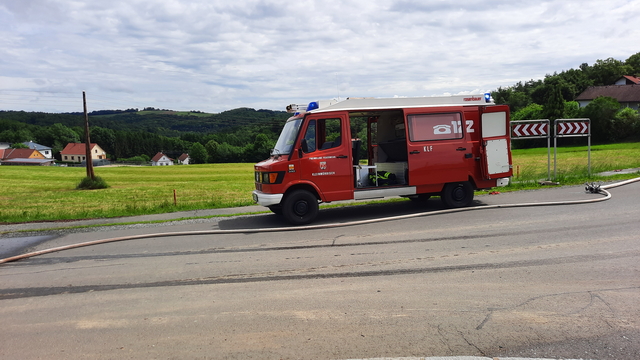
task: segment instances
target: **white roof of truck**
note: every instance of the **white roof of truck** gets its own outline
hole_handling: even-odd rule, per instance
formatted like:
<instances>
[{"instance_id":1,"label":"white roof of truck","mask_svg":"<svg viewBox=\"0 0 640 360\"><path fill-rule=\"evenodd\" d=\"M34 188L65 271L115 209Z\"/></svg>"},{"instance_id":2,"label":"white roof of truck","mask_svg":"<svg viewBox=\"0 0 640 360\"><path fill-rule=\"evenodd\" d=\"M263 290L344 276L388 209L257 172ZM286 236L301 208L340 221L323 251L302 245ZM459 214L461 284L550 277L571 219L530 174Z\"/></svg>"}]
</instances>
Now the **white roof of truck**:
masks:
<instances>
[{"instance_id":1,"label":"white roof of truck","mask_svg":"<svg viewBox=\"0 0 640 360\"><path fill-rule=\"evenodd\" d=\"M369 110L392 109L410 108L431 107L443 106L494 105L493 99L486 101L485 94L476 94L472 95L462 95L429 97L410 97L388 98L349 98L331 105L323 107L310 111L312 113L316 113L332 111L350 111Z\"/></svg>"}]
</instances>

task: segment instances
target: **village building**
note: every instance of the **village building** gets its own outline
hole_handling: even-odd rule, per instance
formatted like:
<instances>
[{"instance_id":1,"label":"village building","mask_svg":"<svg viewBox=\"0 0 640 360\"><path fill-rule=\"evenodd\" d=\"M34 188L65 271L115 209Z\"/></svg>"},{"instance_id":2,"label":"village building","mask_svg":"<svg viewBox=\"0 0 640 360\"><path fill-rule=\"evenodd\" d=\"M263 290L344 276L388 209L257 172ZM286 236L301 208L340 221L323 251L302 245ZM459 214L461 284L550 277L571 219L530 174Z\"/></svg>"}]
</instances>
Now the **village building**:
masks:
<instances>
[{"instance_id":1,"label":"village building","mask_svg":"<svg viewBox=\"0 0 640 360\"><path fill-rule=\"evenodd\" d=\"M32 141L28 141L30 142L24 142L23 144L27 146L29 149L33 149L36 150L41 153L44 157L48 159L52 159L53 158L52 149L53 148L42 145L36 143Z\"/></svg>"},{"instance_id":2,"label":"village building","mask_svg":"<svg viewBox=\"0 0 640 360\"><path fill-rule=\"evenodd\" d=\"M639 78L632 76L623 76L623 77L617 80L614 85L640 85L640 78Z\"/></svg>"},{"instance_id":3,"label":"village building","mask_svg":"<svg viewBox=\"0 0 640 360\"><path fill-rule=\"evenodd\" d=\"M184 153L177 159L178 164L188 165L190 162L190 158L188 154Z\"/></svg>"},{"instance_id":4,"label":"village building","mask_svg":"<svg viewBox=\"0 0 640 360\"><path fill-rule=\"evenodd\" d=\"M580 107L585 107L592 101L597 98L603 96L610 97L619 102L622 107L627 107L638 110L640 106L640 79L632 76L624 76L614 83L617 85L599 86L593 86L588 88L575 98Z\"/></svg>"},{"instance_id":5,"label":"village building","mask_svg":"<svg viewBox=\"0 0 640 360\"><path fill-rule=\"evenodd\" d=\"M62 162L66 162L77 163L81 163L86 160L86 143L69 143L60 153ZM98 145L94 143L91 143L90 146L91 157L94 162L98 160L106 160L106 152Z\"/></svg>"},{"instance_id":6,"label":"village building","mask_svg":"<svg viewBox=\"0 0 640 360\"><path fill-rule=\"evenodd\" d=\"M151 165L154 166L165 166L174 165L173 159L170 158L161 152L158 152L151 160Z\"/></svg>"},{"instance_id":7,"label":"village building","mask_svg":"<svg viewBox=\"0 0 640 360\"><path fill-rule=\"evenodd\" d=\"M0 164L5 165L32 165L47 166L53 164L54 160L45 158L40 152L34 149L17 149L10 148L6 149L0 149Z\"/></svg>"}]
</instances>

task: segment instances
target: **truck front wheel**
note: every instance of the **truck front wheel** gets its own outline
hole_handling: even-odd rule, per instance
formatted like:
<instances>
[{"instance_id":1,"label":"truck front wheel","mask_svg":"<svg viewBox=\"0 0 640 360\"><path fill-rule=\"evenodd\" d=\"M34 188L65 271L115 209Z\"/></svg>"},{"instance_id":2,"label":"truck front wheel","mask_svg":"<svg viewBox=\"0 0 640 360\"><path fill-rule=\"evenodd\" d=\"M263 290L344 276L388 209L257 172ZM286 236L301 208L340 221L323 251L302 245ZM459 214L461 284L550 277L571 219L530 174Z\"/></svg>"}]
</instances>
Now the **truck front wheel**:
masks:
<instances>
[{"instance_id":1,"label":"truck front wheel","mask_svg":"<svg viewBox=\"0 0 640 360\"><path fill-rule=\"evenodd\" d=\"M282 205L282 213L287 221L294 225L303 225L312 222L316 217L318 213L318 201L314 194L306 190L300 190L293 190L290 194L286 195Z\"/></svg>"},{"instance_id":2,"label":"truck front wheel","mask_svg":"<svg viewBox=\"0 0 640 360\"><path fill-rule=\"evenodd\" d=\"M466 181L463 182L447 183L444 187L441 194L441 199L446 208L454 208L465 207L471 204L473 200L474 195L474 191L472 186L470 182Z\"/></svg>"}]
</instances>

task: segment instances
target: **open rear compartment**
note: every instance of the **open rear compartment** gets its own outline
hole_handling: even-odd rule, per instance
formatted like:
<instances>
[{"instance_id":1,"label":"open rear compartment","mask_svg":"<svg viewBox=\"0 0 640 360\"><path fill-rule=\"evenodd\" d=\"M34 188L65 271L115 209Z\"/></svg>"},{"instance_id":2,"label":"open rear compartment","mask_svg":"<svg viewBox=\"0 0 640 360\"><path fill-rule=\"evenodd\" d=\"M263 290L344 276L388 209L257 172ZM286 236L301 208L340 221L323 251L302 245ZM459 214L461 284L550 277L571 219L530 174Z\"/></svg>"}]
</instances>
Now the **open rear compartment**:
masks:
<instances>
[{"instance_id":1,"label":"open rear compartment","mask_svg":"<svg viewBox=\"0 0 640 360\"><path fill-rule=\"evenodd\" d=\"M392 187L400 187L409 185L408 172L408 158L405 126L403 110L382 110L350 113L350 121L352 125L352 134L356 135L352 142L354 165L355 190L371 190Z\"/></svg>"}]
</instances>

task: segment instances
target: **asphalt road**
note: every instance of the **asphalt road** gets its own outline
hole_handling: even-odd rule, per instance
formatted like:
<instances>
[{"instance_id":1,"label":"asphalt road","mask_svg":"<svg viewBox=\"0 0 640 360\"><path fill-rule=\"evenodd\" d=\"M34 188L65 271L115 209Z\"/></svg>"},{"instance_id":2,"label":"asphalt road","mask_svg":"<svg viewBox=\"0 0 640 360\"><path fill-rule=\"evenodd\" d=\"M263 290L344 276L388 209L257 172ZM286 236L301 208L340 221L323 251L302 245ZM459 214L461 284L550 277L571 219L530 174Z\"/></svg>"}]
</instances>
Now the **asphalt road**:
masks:
<instances>
[{"instance_id":1,"label":"asphalt road","mask_svg":"<svg viewBox=\"0 0 640 360\"><path fill-rule=\"evenodd\" d=\"M640 359L640 205L640 182L612 189L613 199L592 204L475 210L319 230L164 237L119 242L71 250L0 265L0 358L97 358L205 358L330 359L441 356L519 357L603 359ZM90 232L50 232L30 246L34 249L135 234L218 229L253 229L286 225L272 214L208 220L178 222L163 226L108 227ZM404 203L322 210L319 223L343 222L395 215L435 212L441 208L437 200L421 206ZM580 186L479 197L475 205L484 205L602 198L596 194L586 194Z\"/></svg>"}]
</instances>

